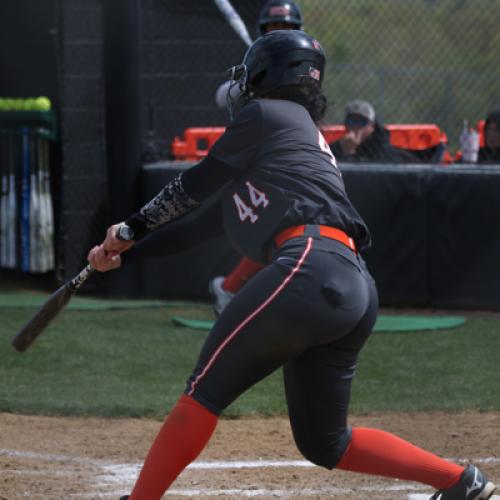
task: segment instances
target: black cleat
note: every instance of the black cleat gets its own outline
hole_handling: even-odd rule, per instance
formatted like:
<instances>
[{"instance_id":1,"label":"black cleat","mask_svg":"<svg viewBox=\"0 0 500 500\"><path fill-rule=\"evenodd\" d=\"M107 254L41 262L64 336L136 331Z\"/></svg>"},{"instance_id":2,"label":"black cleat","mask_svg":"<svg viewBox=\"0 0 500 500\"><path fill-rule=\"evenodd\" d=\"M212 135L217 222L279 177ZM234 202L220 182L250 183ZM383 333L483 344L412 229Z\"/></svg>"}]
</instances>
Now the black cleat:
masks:
<instances>
[{"instance_id":1,"label":"black cleat","mask_svg":"<svg viewBox=\"0 0 500 500\"><path fill-rule=\"evenodd\" d=\"M125 496L121 496L119 500L127 500L129 499L129 495L123 495Z\"/></svg>"},{"instance_id":2,"label":"black cleat","mask_svg":"<svg viewBox=\"0 0 500 500\"><path fill-rule=\"evenodd\" d=\"M458 483L454 486L445 490L438 490L429 500L487 500L492 496L496 488L495 484L487 479L487 478L478 468L473 465L469 465L462 474Z\"/></svg>"}]
</instances>

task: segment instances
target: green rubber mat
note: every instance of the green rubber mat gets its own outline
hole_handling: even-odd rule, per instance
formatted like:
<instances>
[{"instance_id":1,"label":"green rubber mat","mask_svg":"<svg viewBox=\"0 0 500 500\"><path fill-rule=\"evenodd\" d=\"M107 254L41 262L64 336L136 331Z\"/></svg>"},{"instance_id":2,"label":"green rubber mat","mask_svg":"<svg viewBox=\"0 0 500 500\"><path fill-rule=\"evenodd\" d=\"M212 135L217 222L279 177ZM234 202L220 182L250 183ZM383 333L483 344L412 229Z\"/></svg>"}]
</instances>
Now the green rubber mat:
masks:
<instances>
[{"instance_id":1,"label":"green rubber mat","mask_svg":"<svg viewBox=\"0 0 500 500\"><path fill-rule=\"evenodd\" d=\"M374 331L379 332L401 332L446 329L454 328L463 325L465 321L464 317L444 316L419 316L379 315L375 324ZM213 325L214 321L208 320L199 320L186 318L174 315L171 319L175 324L198 330L210 330Z\"/></svg>"},{"instance_id":2,"label":"green rubber mat","mask_svg":"<svg viewBox=\"0 0 500 500\"><path fill-rule=\"evenodd\" d=\"M120 309L163 307L169 307L186 305L184 302L176 302L157 300L126 300L94 299L74 296L65 308L76 310L97 310ZM18 293L0 294L0 307L15 307L38 308L48 299L49 295L39 294Z\"/></svg>"},{"instance_id":3,"label":"green rubber mat","mask_svg":"<svg viewBox=\"0 0 500 500\"><path fill-rule=\"evenodd\" d=\"M374 331L385 332L417 331L428 330L437 330L454 328L463 325L466 318L454 316L421 316L387 315L379 315L375 325Z\"/></svg>"},{"instance_id":4,"label":"green rubber mat","mask_svg":"<svg viewBox=\"0 0 500 500\"><path fill-rule=\"evenodd\" d=\"M174 324L198 330L210 330L214 324L214 320L201 320L191 319L183 317L177 316L172 316L171 320Z\"/></svg>"}]
</instances>

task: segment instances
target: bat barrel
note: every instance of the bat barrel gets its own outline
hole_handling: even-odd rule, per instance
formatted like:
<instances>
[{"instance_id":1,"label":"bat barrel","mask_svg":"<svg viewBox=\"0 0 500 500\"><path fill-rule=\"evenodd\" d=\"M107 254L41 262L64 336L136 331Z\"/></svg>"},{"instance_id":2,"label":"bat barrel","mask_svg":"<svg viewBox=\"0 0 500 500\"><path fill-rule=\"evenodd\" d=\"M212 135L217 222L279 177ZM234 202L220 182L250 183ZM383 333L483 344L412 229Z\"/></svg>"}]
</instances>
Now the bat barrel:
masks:
<instances>
[{"instance_id":1,"label":"bat barrel","mask_svg":"<svg viewBox=\"0 0 500 500\"><path fill-rule=\"evenodd\" d=\"M216 5L227 21L235 32L244 42L248 46L252 45L252 40L245 25L243 21L239 15L234 8L229 0L214 0Z\"/></svg>"},{"instance_id":2,"label":"bat barrel","mask_svg":"<svg viewBox=\"0 0 500 500\"><path fill-rule=\"evenodd\" d=\"M59 313L65 306L73 295L74 291L65 284L52 294L32 318L21 328L12 341L12 346L18 351L25 351Z\"/></svg>"},{"instance_id":3,"label":"bat barrel","mask_svg":"<svg viewBox=\"0 0 500 500\"><path fill-rule=\"evenodd\" d=\"M78 275L55 291L36 313L19 331L12 340L12 347L19 352L24 352L46 328L50 323L61 311L69 301L74 294L82 285L89 276L93 273L94 269L88 264Z\"/></svg>"}]
</instances>

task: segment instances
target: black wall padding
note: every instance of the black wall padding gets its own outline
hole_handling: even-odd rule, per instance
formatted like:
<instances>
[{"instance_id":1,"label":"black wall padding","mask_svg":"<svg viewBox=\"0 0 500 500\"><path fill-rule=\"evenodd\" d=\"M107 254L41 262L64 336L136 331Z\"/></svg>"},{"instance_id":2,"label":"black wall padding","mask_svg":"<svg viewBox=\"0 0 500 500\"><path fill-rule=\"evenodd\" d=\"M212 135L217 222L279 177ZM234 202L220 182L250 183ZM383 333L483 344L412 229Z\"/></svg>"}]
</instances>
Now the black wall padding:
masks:
<instances>
[{"instance_id":1,"label":"black wall padding","mask_svg":"<svg viewBox=\"0 0 500 500\"><path fill-rule=\"evenodd\" d=\"M119 9L114 1L103 2L103 51L106 105L106 130L107 160L109 180L109 220L114 222L122 220L136 209L139 202L139 191L137 181L141 167L141 135L140 76L140 31L141 9L138 0L121 0ZM141 269L137 268L135 276L131 273L107 273L106 278L111 289L129 289L139 278Z\"/></svg>"},{"instance_id":2,"label":"black wall padding","mask_svg":"<svg viewBox=\"0 0 500 500\"><path fill-rule=\"evenodd\" d=\"M342 170L347 192L351 201L367 224L372 234L372 248L365 253L367 264L376 281L381 299L385 304L404 305L424 305L428 303L428 252L426 235L427 231L427 208L426 187L430 173L430 168L425 166L372 165L343 165Z\"/></svg>"},{"instance_id":3,"label":"black wall padding","mask_svg":"<svg viewBox=\"0 0 500 500\"><path fill-rule=\"evenodd\" d=\"M217 233L214 237L209 238L221 224L221 219L217 204L208 203L201 217L188 215L186 220L196 220L196 224L186 225L184 221L167 226L136 246L129 256L124 255L124 265L119 273L133 273L135 268L142 265L141 279L132 295L147 297L195 298L208 298L208 282L214 276L227 274L239 261L240 256L234 251L225 238ZM165 162L143 166L141 179L141 190L144 204L154 197L167 182L190 165L185 162ZM193 246L178 253L172 253L172 248L177 248L180 241ZM123 288L115 292L123 293Z\"/></svg>"},{"instance_id":4,"label":"black wall padding","mask_svg":"<svg viewBox=\"0 0 500 500\"><path fill-rule=\"evenodd\" d=\"M430 226L428 235L430 252L430 302L437 307L464 307L500 309L500 166L463 167L455 166L448 169L436 169L433 174L429 190Z\"/></svg>"},{"instance_id":5,"label":"black wall padding","mask_svg":"<svg viewBox=\"0 0 500 500\"><path fill-rule=\"evenodd\" d=\"M434 167L422 165L358 165L341 165L347 192L351 200L370 228L374 245L365 255L369 267L377 282L382 305L479 308L500 309L500 232L497 227L500 213L500 167ZM135 260L144 262L142 277L133 293L140 296L167 296L181 298L207 298L207 283L211 277L230 271L240 258L222 235L171 256L171 242L186 236L174 226L171 230L161 234L137 252L120 272L127 272L127 268L133 266ZM164 162L144 166L141 173L142 203L147 202L175 175L192 164L181 162ZM188 239L204 231L217 217L209 206L200 227L188 231Z\"/></svg>"}]
</instances>

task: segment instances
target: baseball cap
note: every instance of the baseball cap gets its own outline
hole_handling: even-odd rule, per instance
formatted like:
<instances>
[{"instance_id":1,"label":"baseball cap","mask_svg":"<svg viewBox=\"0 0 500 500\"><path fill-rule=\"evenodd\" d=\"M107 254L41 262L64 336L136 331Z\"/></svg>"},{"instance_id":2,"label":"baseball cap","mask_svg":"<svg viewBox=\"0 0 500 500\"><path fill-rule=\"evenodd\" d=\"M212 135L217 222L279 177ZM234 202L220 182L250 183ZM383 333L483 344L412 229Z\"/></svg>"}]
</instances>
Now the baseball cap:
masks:
<instances>
[{"instance_id":1,"label":"baseball cap","mask_svg":"<svg viewBox=\"0 0 500 500\"><path fill-rule=\"evenodd\" d=\"M359 115L364 117L371 122L375 122L375 111L372 105L366 101L357 99L351 101L347 103L345 111L345 116L356 114L354 115Z\"/></svg>"}]
</instances>

